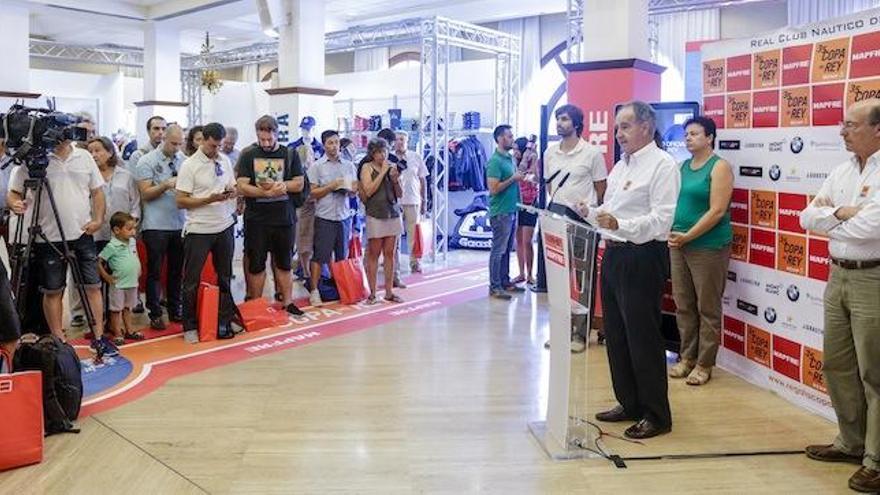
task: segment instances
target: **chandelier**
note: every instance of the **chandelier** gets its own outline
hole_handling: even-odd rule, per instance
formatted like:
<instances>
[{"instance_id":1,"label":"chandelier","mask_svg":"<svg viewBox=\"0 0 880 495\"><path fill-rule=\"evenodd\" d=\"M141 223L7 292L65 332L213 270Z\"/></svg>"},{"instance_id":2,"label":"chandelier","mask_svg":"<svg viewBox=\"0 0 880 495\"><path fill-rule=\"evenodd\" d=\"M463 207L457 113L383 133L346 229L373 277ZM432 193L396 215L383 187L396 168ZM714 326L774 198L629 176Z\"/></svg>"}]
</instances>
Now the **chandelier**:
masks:
<instances>
[{"instance_id":1,"label":"chandelier","mask_svg":"<svg viewBox=\"0 0 880 495\"><path fill-rule=\"evenodd\" d=\"M212 94L217 94L223 85L219 72L217 70L208 68L201 72L201 86L208 90ZM215 47L211 44L209 32L205 33L205 40L201 48L200 57L204 66L209 67L213 64L215 56L212 51Z\"/></svg>"}]
</instances>

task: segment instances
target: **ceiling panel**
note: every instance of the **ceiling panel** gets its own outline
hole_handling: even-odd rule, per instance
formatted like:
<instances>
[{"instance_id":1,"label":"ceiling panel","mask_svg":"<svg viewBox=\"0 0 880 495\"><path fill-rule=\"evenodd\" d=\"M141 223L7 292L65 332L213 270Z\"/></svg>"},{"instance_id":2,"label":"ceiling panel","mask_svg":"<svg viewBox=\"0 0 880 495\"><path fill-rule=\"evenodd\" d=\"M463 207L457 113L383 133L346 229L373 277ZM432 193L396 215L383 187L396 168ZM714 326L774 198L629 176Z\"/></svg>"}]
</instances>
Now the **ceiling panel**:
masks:
<instances>
[{"instance_id":1,"label":"ceiling panel","mask_svg":"<svg viewBox=\"0 0 880 495\"><path fill-rule=\"evenodd\" d=\"M97 12L87 13L51 7L52 0L31 0L31 31L33 35L67 43L90 45L108 43L131 46L143 46L143 22L130 15L118 16L114 12L147 12L160 5L162 11L188 11L195 6L213 5L166 21L180 28L182 51L193 54L199 50L206 30L211 32L216 49L230 48L268 40L260 26L255 0L81 0L82 4ZM338 30L353 25L373 24L407 18L440 15L469 22L487 22L510 18L564 11L567 0L547 0L540 2L533 0L326 0L327 25L330 30ZM126 4L127 9L120 9L120 3ZM97 23L101 29L94 29Z\"/></svg>"}]
</instances>

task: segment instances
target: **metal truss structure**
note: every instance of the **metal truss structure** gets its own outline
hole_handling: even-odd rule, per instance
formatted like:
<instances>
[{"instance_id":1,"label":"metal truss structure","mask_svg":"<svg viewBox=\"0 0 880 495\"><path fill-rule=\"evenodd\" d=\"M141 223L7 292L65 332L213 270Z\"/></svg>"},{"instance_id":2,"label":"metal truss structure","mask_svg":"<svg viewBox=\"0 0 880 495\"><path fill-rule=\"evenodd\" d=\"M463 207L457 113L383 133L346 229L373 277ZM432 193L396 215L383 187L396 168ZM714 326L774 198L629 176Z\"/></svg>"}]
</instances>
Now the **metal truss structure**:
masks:
<instances>
[{"instance_id":1,"label":"metal truss structure","mask_svg":"<svg viewBox=\"0 0 880 495\"><path fill-rule=\"evenodd\" d=\"M202 71L199 69L190 69L186 70L181 70L181 79L182 101L189 103L187 111L188 126L201 125L203 116L202 107Z\"/></svg>"},{"instance_id":2,"label":"metal truss structure","mask_svg":"<svg viewBox=\"0 0 880 495\"><path fill-rule=\"evenodd\" d=\"M565 59L567 64L578 62L582 60L582 34L584 14L584 0L568 0L567 5L567 23L568 31L566 41L566 55Z\"/></svg>"},{"instance_id":3,"label":"metal truss structure","mask_svg":"<svg viewBox=\"0 0 880 495\"><path fill-rule=\"evenodd\" d=\"M56 60L61 60L86 63L127 67L142 67L144 62L142 49L113 45L86 46L80 45L73 45L31 38L29 41L31 57Z\"/></svg>"},{"instance_id":4,"label":"metal truss structure","mask_svg":"<svg viewBox=\"0 0 880 495\"><path fill-rule=\"evenodd\" d=\"M459 47L495 55L495 123L515 123L518 116L518 108L521 41L517 36L441 17L421 19L420 121L422 145L426 162L434 164L431 176L432 200L430 215L433 223L435 243L432 260L441 259L445 262L448 251L449 231L448 173L449 163L450 115L448 105L449 67L451 48Z\"/></svg>"},{"instance_id":5,"label":"metal truss structure","mask_svg":"<svg viewBox=\"0 0 880 495\"><path fill-rule=\"evenodd\" d=\"M409 19L370 26L356 26L344 31L328 33L325 38L325 52L334 53L415 43L421 47L420 96L419 113L421 146L426 162L434 164L430 185L433 199L430 211L436 242L432 260L447 259L449 234L448 169L448 143L450 138L448 98L450 53L453 47L489 53L495 57L495 90L494 123L517 123L518 112L521 42L517 36L467 23L439 17ZM198 55L183 55L181 61L182 100L189 102L188 114L191 125L201 122L202 108L201 76L202 70L227 68L277 61L278 42L267 42L213 53L210 61ZM144 65L142 50L121 47L81 47L52 42L31 40L31 56L135 67Z\"/></svg>"}]
</instances>

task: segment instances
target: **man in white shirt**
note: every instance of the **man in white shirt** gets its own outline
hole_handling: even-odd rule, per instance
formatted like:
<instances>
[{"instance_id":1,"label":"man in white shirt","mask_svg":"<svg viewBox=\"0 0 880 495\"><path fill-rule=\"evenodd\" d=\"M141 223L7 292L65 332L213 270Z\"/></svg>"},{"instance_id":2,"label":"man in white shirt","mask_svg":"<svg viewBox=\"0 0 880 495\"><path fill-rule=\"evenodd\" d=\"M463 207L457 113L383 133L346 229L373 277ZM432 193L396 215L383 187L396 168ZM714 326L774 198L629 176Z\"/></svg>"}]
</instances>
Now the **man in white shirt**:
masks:
<instances>
[{"instance_id":1,"label":"man in white shirt","mask_svg":"<svg viewBox=\"0 0 880 495\"><path fill-rule=\"evenodd\" d=\"M397 130L395 134L394 152L399 164L404 164L405 168L400 175L400 180L403 192L400 202L402 210L410 258L410 265L411 273L421 273L420 258L413 255L413 247L415 239L415 226L420 222L420 216L425 214L426 208L426 179L428 175L428 170L420 156L415 152L408 149L409 134L405 131Z\"/></svg>"},{"instance_id":2,"label":"man in white shirt","mask_svg":"<svg viewBox=\"0 0 880 495\"><path fill-rule=\"evenodd\" d=\"M548 147L544 155L545 179L548 187L549 209L577 221L584 221L577 212L577 205L582 202L595 206L601 205L605 195L607 172L604 156L601 148L590 144L581 138L584 126L584 116L581 109L573 105L563 105L556 110L557 134L562 138L560 142L552 144ZM571 346L573 352L584 352L590 325L589 315L573 313L572 318L573 333ZM577 238L572 256L582 258L587 245ZM591 308L593 301L585 301ZM549 347L549 340L544 346Z\"/></svg>"},{"instance_id":3,"label":"man in white shirt","mask_svg":"<svg viewBox=\"0 0 880 495\"><path fill-rule=\"evenodd\" d=\"M40 288L43 295L43 309L48 327L52 333L63 340L65 336L62 322L63 296L66 286L67 262L60 253L65 249L61 241L66 241L68 248L77 260L82 277L79 283L84 287L95 323L92 347L99 356L118 354L118 349L103 334L103 305L100 280L97 269L97 251L93 236L103 225L105 208L104 181L96 163L88 151L73 146L71 140L60 142L49 155L46 177L56 203L59 223L55 218L47 190L43 190L38 220L43 235L34 239L35 262L31 269L39 271ZM7 201L12 211L18 215L25 215L35 204L33 193L26 191L25 182L29 177L28 167L22 164L13 170L10 180Z\"/></svg>"},{"instance_id":4,"label":"man in white shirt","mask_svg":"<svg viewBox=\"0 0 880 495\"><path fill-rule=\"evenodd\" d=\"M177 206L188 211L184 230L184 274L182 288L184 338L189 343L198 343L197 291L207 254L211 253L220 291L218 338L225 339L235 337L230 325L235 309L230 287L234 246L234 229L236 205L236 178L228 158L218 150L225 135L225 128L220 123L211 123L204 126L203 133L204 140L198 150L181 165L176 182Z\"/></svg>"},{"instance_id":5,"label":"man in white shirt","mask_svg":"<svg viewBox=\"0 0 880 495\"><path fill-rule=\"evenodd\" d=\"M597 420L609 422L637 421L624 432L629 438L647 438L670 432L672 423L669 401L664 341L661 331L661 299L669 271L667 239L673 220L680 186L679 170L674 159L655 144L656 118L653 109L645 102L635 101L622 106L616 117L616 138L624 153L608 177L608 189L603 206L591 207L587 198L579 206L579 212L592 224L598 227L607 244L602 267L601 284L605 335L613 386L619 406L596 415Z\"/></svg>"},{"instance_id":6,"label":"man in white shirt","mask_svg":"<svg viewBox=\"0 0 880 495\"><path fill-rule=\"evenodd\" d=\"M861 468L849 479L849 487L857 491L874 493L880 491L880 325L880 192L880 100L874 99L857 103L849 107L840 132L847 149L854 155L832 171L809 206L800 215L802 228L823 233L830 238L829 249L832 262L831 272L824 296L823 372L839 426L839 434L831 445L811 445L806 448L806 455L815 460L861 464Z\"/></svg>"}]
</instances>

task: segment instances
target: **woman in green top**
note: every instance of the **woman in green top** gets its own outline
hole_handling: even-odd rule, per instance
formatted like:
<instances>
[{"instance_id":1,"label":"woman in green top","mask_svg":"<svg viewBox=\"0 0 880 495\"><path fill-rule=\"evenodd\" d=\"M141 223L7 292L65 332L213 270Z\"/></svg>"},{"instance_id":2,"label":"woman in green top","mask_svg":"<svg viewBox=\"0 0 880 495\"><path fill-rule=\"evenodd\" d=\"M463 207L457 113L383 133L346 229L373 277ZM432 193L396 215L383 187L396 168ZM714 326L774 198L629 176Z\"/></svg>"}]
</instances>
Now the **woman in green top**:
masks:
<instances>
[{"instance_id":1,"label":"woman in green top","mask_svg":"<svg viewBox=\"0 0 880 495\"><path fill-rule=\"evenodd\" d=\"M671 378L687 378L688 385L702 385L709 381L720 343L722 314L722 299L727 274L732 236L729 209L733 187L733 175L731 165L714 153L716 127L713 120L703 117L696 117L685 123L687 148L693 156L681 164L681 187L674 220L668 243L670 248L673 295L677 308L677 322L681 336L680 361L668 372Z\"/></svg>"}]
</instances>

